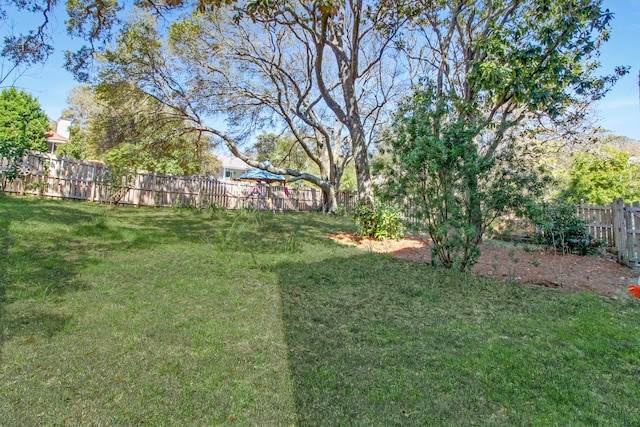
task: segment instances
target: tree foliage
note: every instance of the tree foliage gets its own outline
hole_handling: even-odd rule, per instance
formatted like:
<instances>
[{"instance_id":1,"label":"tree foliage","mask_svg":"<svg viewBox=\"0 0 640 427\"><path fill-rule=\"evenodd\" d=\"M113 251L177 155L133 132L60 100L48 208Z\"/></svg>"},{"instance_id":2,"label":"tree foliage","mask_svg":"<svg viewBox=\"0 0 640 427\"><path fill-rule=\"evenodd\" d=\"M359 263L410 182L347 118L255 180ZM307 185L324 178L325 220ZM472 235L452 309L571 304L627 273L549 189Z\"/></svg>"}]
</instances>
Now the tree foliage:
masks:
<instances>
[{"instance_id":1,"label":"tree foliage","mask_svg":"<svg viewBox=\"0 0 640 427\"><path fill-rule=\"evenodd\" d=\"M640 200L640 164L631 161L629 153L615 149L610 146L599 152L593 153L582 152L576 154L569 175L570 179L569 186L564 195L568 200L578 204L583 202L600 205L609 205L617 198L633 201Z\"/></svg>"},{"instance_id":2,"label":"tree foliage","mask_svg":"<svg viewBox=\"0 0 640 427\"><path fill-rule=\"evenodd\" d=\"M471 170L491 176L509 156L522 155L514 141L524 134L533 142L546 143L540 132L549 128L576 129L585 117L590 102L600 98L627 68L617 68L612 75L597 75L599 47L608 37L612 15L599 0L408 0L404 1L324 0L307 1L293 0L137 0L132 3L151 14L147 21L118 22L122 1L67 0L70 32L92 43L69 57L69 68L85 79L85 60L104 45L113 31L118 31L117 46L106 54L107 65L101 77L114 85L127 82L157 101L199 131L214 135L247 163L307 181L322 188L330 209L344 169L353 162L362 199L373 199L368 154L396 101L410 89L444 102L431 108L443 121L443 127L428 130L432 140L453 141L470 150L463 162L475 165ZM290 133L320 171L315 175L293 168L268 166L248 156L243 143L263 129ZM484 227L483 200L473 192L482 185L474 173L462 173L469 188L468 209L477 243ZM226 127L210 124L226 120Z\"/></svg>"},{"instance_id":3,"label":"tree foliage","mask_svg":"<svg viewBox=\"0 0 640 427\"><path fill-rule=\"evenodd\" d=\"M473 264L480 254L477 245L486 227L498 216L509 211L523 214L529 204L539 197L545 185L542 172L521 157L517 145L507 146L491 158L481 156L475 140L479 126L459 118L452 120L452 104L428 91L418 93L400 109L390 135L393 159L387 172L388 180L386 194L404 205L409 216L415 218L414 228L419 232L426 231L433 242L432 259L434 263L464 271Z\"/></svg>"},{"instance_id":4,"label":"tree foliage","mask_svg":"<svg viewBox=\"0 0 640 427\"><path fill-rule=\"evenodd\" d=\"M601 98L625 69L617 69L613 76L596 75L598 47L608 36L611 14L600 9L600 1L574 0L548 1L508 1L486 0L473 2L461 1L410 2L403 12L410 15L417 31L403 42L404 50L420 51L419 65L423 70L419 91L402 110L396 122L392 143L400 169L395 178L396 194L406 200L426 222L430 236L434 241L434 254L446 266L466 270L478 255L477 245L487 224L497 215L508 209L522 208L528 191L534 197L540 188L532 168L523 162L525 153L516 142L524 127L534 122L570 124L582 121L588 104Z\"/></svg>"},{"instance_id":5,"label":"tree foliage","mask_svg":"<svg viewBox=\"0 0 640 427\"><path fill-rule=\"evenodd\" d=\"M210 153L211 141L193 130L179 117L174 116L161 104L138 90L132 85L122 84L113 86L105 84L92 88L84 86L76 88L70 95L68 99L70 106L63 114L74 122L71 131L71 143L65 145L64 150L60 153L83 159L104 159L108 164L119 167L166 173L189 175L212 172L218 167L218 160Z\"/></svg>"},{"instance_id":6,"label":"tree foliage","mask_svg":"<svg viewBox=\"0 0 640 427\"><path fill-rule=\"evenodd\" d=\"M252 149L255 159L260 162L268 161L275 166L289 168L303 171L308 168L309 159L304 150L293 136L289 135L279 135L271 133L258 135Z\"/></svg>"},{"instance_id":7,"label":"tree foliage","mask_svg":"<svg viewBox=\"0 0 640 427\"><path fill-rule=\"evenodd\" d=\"M13 87L0 91L0 144L5 144L13 146L19 146L27 149L44 152L47 152L46 138L46 134L49 129L49 121L37 100L29 94Z\"/></svg>"},{"instance_id":8,"label":"tree foliage","mask_svg":"<svg viewBox=\"0 0 640 427\"><path fill-rule=\"evenodd\" d=\"M332 211L336 205L335 193L340 186L342 175L350 163L354 161L358 186L362 194L373 195L368 160L368 147L374 141L376 129L387 114L385 109L395 87L394 76L395 62L390 62L387 54L392 37L377 30L375 17L366 13L362 2L348 2L341 6L342 15L338 19L314 3L288 2L278 14L255 10L249 15L250 3L235 4L233 9L224 8L205 15L196 13L175 21L164 30L151 18L143 16L125 25L117 40L117 47L106 52L101 78L114 84L123 81L133 82L139 89L161 102L201 131L212 134L227 145L233 153L255 167L265 167L272 172L292 176L291 180L305 180L321 188L325 196L325 209ZM263 128L290 135L318 172L312 174L298 168L268 166L252 157L247 143ZM226 127L218 125L224 119Z\"/></svg>"}]
</instances>

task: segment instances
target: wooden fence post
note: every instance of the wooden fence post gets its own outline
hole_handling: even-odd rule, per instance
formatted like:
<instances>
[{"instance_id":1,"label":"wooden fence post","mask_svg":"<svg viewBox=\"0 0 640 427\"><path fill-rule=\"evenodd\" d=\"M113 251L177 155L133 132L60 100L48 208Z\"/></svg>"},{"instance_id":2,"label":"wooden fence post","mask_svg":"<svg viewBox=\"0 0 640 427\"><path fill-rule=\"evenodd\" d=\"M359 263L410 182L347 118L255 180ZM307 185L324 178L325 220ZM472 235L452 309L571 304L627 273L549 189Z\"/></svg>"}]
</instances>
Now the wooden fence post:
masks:
<instances>
[{"instance_id":1,"label":"wooden fence post","mask_svg":"<svg viewBox=\"0 0 640 427\"><path fill-rule=\"evenodd\" d=\"M617 250L617 262L621 264L626 264L626 246L627 248L626 239L627 234L626 231L626 223L625 218L624 203L623 199L619 198L612 203L613 223L614 227L613 228L615 246Z\"/></svg>"},{"instance_id":2,"label":"wooden fence post","mask_svg":"<svg viewBox=\"0 0 640 427\"><path fill-rule=\"evenodd\" d=\"M627 204L625 207L626 215L626 235L627 242L625 264L626 265L633 268L637 268L639 259L638 248L638 241L639 227L637 214L640 210L640 202L634 202L631 206Z\"/></svg>"}]
</instances>

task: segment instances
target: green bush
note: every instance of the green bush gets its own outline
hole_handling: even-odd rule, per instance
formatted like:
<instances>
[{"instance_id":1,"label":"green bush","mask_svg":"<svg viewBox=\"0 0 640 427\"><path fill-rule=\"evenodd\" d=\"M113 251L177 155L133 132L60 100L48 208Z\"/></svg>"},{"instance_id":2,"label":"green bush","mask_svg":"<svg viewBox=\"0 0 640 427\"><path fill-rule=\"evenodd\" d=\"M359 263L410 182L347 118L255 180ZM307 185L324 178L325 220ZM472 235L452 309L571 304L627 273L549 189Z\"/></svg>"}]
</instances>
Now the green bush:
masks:
<instances>
[{"instance_id":1,"label":"green bush","mask_svg":"<svg viewBox=\"0 0 640 427\"><path fill-rule=\"evenodd\" d=\"M595 239L589 234L585 225L585 221L578 217L576 207L572 204L560 202L560 203L545 204L539 205L533 208L531 214L531 218L536 228L536 234L534 237L534 241L560 250L564 253L571 253L581 255L594 255L603 249L604 242Z\"/></svg>"},{"instance_id":2,"label":"green bush","mask_svg":"<svg viewBox=\"0 0 640 427\"><path fill-rule=\"evenodd\" d=\"M356 205L354 212L357 230L357 234L362 237L370 237L378 240L403 238L403 225L399 209L393 205L377 202L373 205L361 202Z\"/></svg>"},{"instance_id":3,"label":"green bush","mask_svg":"<svg viewBox=\"0 0 640 427\"><path fill-rule=\"evenodd\" d=\"M12 144L4 141L0 141L0 193L4 192L5 186L13 180L23 176L22 163L22 158L26 150L25 146L20 144ZM3 158L5 163L4 167L1 167Z\"/></svg>"}]
</instances>

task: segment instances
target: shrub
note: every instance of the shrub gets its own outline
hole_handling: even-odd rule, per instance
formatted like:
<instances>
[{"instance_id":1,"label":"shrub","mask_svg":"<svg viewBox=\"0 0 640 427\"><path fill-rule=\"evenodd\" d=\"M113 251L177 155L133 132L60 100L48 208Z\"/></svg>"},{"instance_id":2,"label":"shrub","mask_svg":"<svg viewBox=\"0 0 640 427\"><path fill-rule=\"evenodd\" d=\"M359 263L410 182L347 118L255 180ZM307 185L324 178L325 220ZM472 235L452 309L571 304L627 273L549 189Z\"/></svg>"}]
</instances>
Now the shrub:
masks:
<instances>
[{"instance_id":1,"label":"shrub","mask_svg":"<svg viewBox=\"0 0 640 427\"><path fill-rule=\"evenodd\" d=\"M3 193L6 185L13 180L18 178L24 175L23 168L22 158L26 150L25 146L20 144L11 144L4 141L0 141L0 193Z\"/></svg>"},{"instance_id":2,"label":"shrub","mask_svg":"<svg viewBox=\"0 0 640 427\"><path fill-rule=\"evenodd\" d=\"M544 204L536 206L532 209L531 218L536 227L535 241L560 250L564 253L572 253L580 255L592 255L597 253L602 249L604 242L595 239L588 232L584 220L578 217L576 207L572 204L562 203Z\"/></svg>"},{"instance_id":3,"label":"shrub","mask_svg":"<svg viewBox=\"0 0 640 427\"><path fill-rule=\"evenodd\" d=\"M377 202L373 205L360 202L356 206L354 212L358 236L369 237L379 240L388 239L400 239L403 235L403 225L399 209L393 205Z\"/></svg>"}]
</instances>

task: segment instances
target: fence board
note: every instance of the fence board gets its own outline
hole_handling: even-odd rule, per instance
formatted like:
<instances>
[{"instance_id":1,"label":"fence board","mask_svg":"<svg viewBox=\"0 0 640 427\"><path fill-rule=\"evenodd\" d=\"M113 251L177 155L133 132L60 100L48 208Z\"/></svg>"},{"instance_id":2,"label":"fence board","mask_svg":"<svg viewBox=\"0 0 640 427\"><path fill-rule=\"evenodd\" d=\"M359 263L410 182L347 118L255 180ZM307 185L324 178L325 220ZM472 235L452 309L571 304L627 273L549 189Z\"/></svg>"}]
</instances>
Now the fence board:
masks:
<instances>
[{"instance_id":1,"label":"fence board","mask_svg":"<svg viewBox=\"0 0 640 427\"><path fill-rule=\"evenodd\" d=\"M589 232L595 237L605 241L608 245L617 249L617 263L634 268L640 267L640 202L635 202L631 205L627 204L621 199L616 199L611 206L594 206L584 205L578 206L578 216L585 220Z\"/></svg>"}]
</instances>

